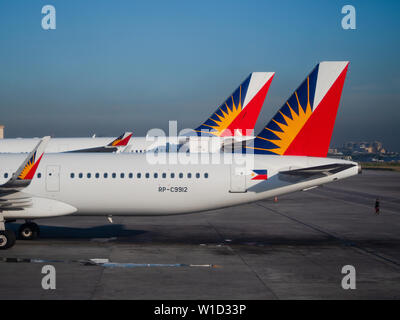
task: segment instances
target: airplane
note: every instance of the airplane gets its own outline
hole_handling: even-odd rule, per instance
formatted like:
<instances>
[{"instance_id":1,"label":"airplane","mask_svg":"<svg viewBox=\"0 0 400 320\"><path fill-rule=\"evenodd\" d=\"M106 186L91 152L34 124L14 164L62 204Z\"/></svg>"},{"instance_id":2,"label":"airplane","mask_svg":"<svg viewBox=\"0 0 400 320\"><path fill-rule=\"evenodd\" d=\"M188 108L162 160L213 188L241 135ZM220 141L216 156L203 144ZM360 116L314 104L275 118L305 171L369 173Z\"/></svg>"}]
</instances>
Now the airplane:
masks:
<instances>
[{"instance_id":1,"label":"airplane","mask_svg":"<svg viewBox=\"0 0 400 320\"><path fill-rule=\"evenodd\" d=\"M199 135L208 135L208 139L238 135L244 139L252 133L266 96L275 73L273 72L252 72L213 114L193 132L199 132ZM46 149L46 153L65 152L113 152L117 150L123 152L141 153L158 148L164 147L168 144L182 144L191 142L192 150L194 150L198 140L193 137L188 136L176 137L170 137L166 139L155 139L144 137L136 137L130 140L132 133L128 132L114 140L108 137L78 138L51 138ZM28 152L34 148L40 140L39 138L17 138L15 139L0 139L0 152L15 153L24 152ZM216 149L217 151L225 141L221 138L221 141Z\"/></svg>"},{"instance_id":2,"label":"airplane","mask_svg":"<svg viewBox=\"0 0 400 320\"><path fill-rule=\"evenodd\" d=\"M46 149L46 153L71 152L116 152L125 148L131 139L133 132L125 132L116 138L104 137L94 137L64 138L54 138L49 141ZM12 139L0 139L0 152L7 153L27 153L35 147L41 139L39 138L18 138Z\"/></svg>"},{"instance_id":3,"label":"airplane","mask_svg":"<svg viewBox=\"0 0 400 320\"><path fill-rule=\"evenodd\" d=\"M15 232L5 228L6 222L22 219L26 221L18 230L21 239L33 239L39 235L39 227L31 220L68 215L118 216L183 214L211 210L253 202L297 191L306 190L328 183L353 176L361 172L360 165L352 161L326 158L348 66L346 62L322 62L317 65L262 131L239 152L219 153L228 157L231 162L182 164L178 162L149 163L147 154L117 153L63 153L43 154L49 138L44 138L26 158L24 154L1 154L0 193L0 249L10 249L15 243Z\"/></svg>"}]
</instances>

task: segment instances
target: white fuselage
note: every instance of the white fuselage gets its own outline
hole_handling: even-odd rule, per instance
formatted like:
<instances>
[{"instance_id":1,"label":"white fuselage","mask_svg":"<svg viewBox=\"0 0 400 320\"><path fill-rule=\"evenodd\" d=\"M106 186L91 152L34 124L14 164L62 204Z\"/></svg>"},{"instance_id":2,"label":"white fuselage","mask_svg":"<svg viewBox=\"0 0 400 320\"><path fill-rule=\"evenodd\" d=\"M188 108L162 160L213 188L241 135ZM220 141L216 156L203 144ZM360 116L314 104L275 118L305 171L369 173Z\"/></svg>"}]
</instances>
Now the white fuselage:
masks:
<instances>
[{"instance_id":1,"label":"white fuselage","mask_svg":"<svg viewBox=\"0 0 400 320\"><path fill-rule=\"evenodd\" d=\"M224 137L199 137L171 136L169 137L132 137L126 146L120 148L122 152L133 153L141 153L158 148L163 151L167 149L173 150L174 146L181 146L185 143L187 148L192 152L219 152L223 143L231 142L232 140L237 141L252 139L252 136ZM85 149L102 147L107 145L115 139L111 137L91 137L86 138L52 138L49 142L46 148L46 153L52 153L67 152ZM39 142L41 138L10 138L6 139L0 139L0 153L29 153Z\"/></svg>"},{"instance_id":2,"label":"white fuselage","mask_svg":"<svg viewBox=\"0 0 400 320\"><path fill-rule=\"evenodd\" d=\"M81 149L95 148L105 146L111 142L116 138L106 137L97 137L93 138L87 137L89 138L54 138L50 140L46 148L46 153L53 153L73 151ZM28 153L32 151L39 142L40 142L41 138L11 138L7 139L0 139L0 153Z\"/></svg>"},{"instance_id":3,"label":"white fuselage","mask_svg":"<svg viewBox=\"0 0 400 320\"><path fill-rule=\"evenodd\" d=\"M32 183L21 192L33 198L32 205L22 210L2 211L6 219L19 218L30 219L74 213L84 215L158 215L195 212L221 208L255 201L312 187L357 174L357 165L351 162L337 159L285 156L254 155L252 168L242 168L234 164L149 164L146 154L115 154L89 153L67 154L44 154ZM295 181L281 177L279 171L331 164L344 162L355 166L338 173L305 180ZM0 157L0 184L5 183L27 155L3 154ZM253 180L252 169L268 170L268 180Z\"/></svg>"}]
</instances>

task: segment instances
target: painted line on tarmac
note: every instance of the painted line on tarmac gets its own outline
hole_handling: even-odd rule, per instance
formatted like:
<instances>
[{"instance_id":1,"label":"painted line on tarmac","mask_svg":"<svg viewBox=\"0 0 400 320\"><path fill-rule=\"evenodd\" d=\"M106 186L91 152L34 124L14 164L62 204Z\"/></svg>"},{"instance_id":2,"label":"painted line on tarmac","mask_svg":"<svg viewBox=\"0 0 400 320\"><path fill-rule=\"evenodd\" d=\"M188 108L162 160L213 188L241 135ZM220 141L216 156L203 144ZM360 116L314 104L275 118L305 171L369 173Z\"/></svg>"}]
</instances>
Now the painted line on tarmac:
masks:
<instances>
[{"instance_id":1,"label":"painted line on tarmac","mask_svg":"<svg viewBox=\"0 0 400 320\"><path fill-rule=\"evenodd\" d=\"M178 267L201 268L216 268L220 267L219 265L207 264L192 264L172 263L160 264L152 263L148 264L144 263L125 263L111 262L107 259L100 259L78 260L51 260L43 259L21 258L0 258L0 263L37 263L41 264L50 263L78 263L87 266L98 266L108 268L133 268L154 267L158 268L165 267Z\"/></svg>"}]
</instances>

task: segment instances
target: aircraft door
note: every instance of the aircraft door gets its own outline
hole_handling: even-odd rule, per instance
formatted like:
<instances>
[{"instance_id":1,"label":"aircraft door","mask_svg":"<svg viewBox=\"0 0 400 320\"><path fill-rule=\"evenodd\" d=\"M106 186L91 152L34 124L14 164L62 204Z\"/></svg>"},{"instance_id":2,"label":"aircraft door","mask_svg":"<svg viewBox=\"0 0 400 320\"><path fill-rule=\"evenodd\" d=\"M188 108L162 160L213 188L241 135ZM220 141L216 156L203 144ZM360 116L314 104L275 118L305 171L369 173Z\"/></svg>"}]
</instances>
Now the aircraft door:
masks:
<instances>
[{"instance_id":1,"label":"aircraft door","mask_svg":"<svg viewBox=\"0 0 400 320\"><path fill-rule=\"evenodd\" d=\"M247 192L246 183L246 168L244 167L233 164L231 164L231 169L230 167L231 172L230 177L230 188L229 192L234 193L242 193Z\"/></svg>"},{"instance_id":2,"label":"aircraft door","mask_svg":"<svg viewBox=\"0 0 400 320\"><path fill-rule=\"evenodd\" d=\"M52 192L58 192L60 189L60 166L56 165L48 165L46 168L46 190Z\"/></svg>"}]
</instances>

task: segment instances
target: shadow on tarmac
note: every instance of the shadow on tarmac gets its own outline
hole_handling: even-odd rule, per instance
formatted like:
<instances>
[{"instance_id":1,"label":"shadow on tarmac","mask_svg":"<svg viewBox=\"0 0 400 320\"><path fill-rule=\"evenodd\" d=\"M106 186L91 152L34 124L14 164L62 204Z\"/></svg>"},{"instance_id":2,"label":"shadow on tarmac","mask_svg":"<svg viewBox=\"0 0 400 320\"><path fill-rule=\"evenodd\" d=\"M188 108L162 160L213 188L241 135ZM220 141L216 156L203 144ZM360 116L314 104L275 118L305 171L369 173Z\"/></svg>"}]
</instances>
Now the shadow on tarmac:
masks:
<instances>
[{"instance_id":1,"label":"shadow on tarmac","mask_svg":"<svg viewBox=\"0 0 400 320\"><path fill-rule=\"evenodd\" d=\"M72 227L56 226L52 226L40 225L40 239L92 239L94 238L99 239L103 239L117 237L134 237L149 232L142 230L130 230L124 229L124 225L120 224L111 224L107 225L91 227L78 228ZM7 224L7 228L11 229L17 232L21 224L11 223Z\"/></svg>"}]
</instances>

